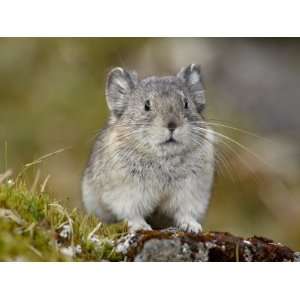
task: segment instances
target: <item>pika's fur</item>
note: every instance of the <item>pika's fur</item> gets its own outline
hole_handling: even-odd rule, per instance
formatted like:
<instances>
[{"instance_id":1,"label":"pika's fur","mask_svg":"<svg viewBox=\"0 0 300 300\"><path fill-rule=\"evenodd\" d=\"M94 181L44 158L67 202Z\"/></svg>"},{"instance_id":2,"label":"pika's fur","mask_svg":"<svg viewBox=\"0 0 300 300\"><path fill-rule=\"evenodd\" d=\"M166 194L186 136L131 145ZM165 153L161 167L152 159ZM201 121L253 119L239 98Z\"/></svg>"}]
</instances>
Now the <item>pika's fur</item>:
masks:
<instances>
[{"instance_id":1,"label":"pika's fur","mask_svg":"<svg viewBox=\"0 0 300 300\"><path fill-rule=\"evenodd\" d=\"M97 215L102 222L110 223L123 220L128 221L129 228L133 231L142 229L150 231L151 227L161 228L167 226L175 226L183 231L196 232L201 231L201 224L209 203L214 172L214 158L213 137L202 116L202 112L205 105L205 98L200 69L198 65L192 64L181 70L176 76L162 77L151 77L139 80L136 73L127 71L121 68L115 68L108 75L106 86L106 94L107 104L111 113L107 127L98 135L82 180L82 194L84 204L88 212Z\"/></svg>"}]
</instances>

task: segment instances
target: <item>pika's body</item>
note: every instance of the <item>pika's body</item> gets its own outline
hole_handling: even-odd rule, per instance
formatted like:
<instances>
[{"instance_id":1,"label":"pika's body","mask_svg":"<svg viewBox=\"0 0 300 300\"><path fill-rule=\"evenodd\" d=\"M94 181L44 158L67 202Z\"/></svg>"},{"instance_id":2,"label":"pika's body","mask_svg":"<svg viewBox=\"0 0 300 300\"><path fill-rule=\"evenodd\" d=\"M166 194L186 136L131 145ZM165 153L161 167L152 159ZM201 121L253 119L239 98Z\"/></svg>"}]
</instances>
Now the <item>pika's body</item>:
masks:
<instances>
[{"instance_id":1,"label":"pika's body","mask_svg":"<svg viewBox=\"0 0 300 300\"><path fill-rule=\"evenodd\" d=\"M201 224L209 203L214 173L214 160L213 135L205 123L201 114L205 104L204 94L199 65L190 65L179 72L177 76L163 77L150 77L139 81L135 73L128 72L120 68L113 69L108 76L106 88L106 96L111 115L106 128L99 134L94 145L82 182L82 194L84 204L88 212L97 215L101 221L108 223L126 220L131 230L150 229L152 225L157 228L168 226L175 226L184 231L197 232L201 231Z\"/></svg>"}]
</instances>

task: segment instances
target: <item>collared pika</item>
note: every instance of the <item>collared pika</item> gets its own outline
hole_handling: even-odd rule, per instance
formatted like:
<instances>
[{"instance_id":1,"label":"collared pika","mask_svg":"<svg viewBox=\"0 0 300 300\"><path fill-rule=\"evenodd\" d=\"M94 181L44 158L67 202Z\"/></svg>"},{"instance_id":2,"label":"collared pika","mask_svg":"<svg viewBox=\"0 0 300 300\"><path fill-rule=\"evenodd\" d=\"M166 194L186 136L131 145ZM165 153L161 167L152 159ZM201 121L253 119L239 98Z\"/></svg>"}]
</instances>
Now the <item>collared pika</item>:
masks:
<instances>
[{"instance_id":1,"label":"collared pika","mask_svg":"<svg viewBox=\"0 0 300 300\"><path fill-rule=\"evenodd\" d=\"M202 113L205 106L205 98L200 69L199 65L191 64L179 72L176 76L160 77L149 77L139 81L136 73L127 71L121 68L115 68L108 75L106 86L106 98L110 116L107 126L98 135L82 180L82 191L83 201L87 212L97 215L102 222L109 223L125 220L132 231L175 226L180 230L197 233L201 231L201 224L207 209L210 197L214 174L214 157L213 136L203 118Z\"/></svg>"}]
</instances>

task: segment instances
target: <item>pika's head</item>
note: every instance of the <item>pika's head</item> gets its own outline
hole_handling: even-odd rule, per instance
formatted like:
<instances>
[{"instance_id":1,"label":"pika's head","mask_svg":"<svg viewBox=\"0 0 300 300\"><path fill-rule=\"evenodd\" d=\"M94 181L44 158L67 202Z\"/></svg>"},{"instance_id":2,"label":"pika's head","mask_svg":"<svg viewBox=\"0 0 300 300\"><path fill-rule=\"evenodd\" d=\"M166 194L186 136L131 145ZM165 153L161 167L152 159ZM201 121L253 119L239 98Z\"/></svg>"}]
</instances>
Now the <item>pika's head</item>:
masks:
<instances>
[{"instance_id":1,"label":"pika's head","mask_svg":"<svg viewBox=\"0 0 300 300\"><path fill-rule=\"evenodd\" d=\"M179 153L184 151L194 146L199 146L206 132L200 129L205 128L202 115L205 104L204 92L201 73L198 65L192 64L182 69L176 76L160 77L149 77L139 81L136 73L127 71L121 68L114 68L108 75L106 87L106 92L107 104L111 112L110 125L122 130L124 139L129 140L143 151L153 152L161 156Z\"/></svg>"}]
</instances>

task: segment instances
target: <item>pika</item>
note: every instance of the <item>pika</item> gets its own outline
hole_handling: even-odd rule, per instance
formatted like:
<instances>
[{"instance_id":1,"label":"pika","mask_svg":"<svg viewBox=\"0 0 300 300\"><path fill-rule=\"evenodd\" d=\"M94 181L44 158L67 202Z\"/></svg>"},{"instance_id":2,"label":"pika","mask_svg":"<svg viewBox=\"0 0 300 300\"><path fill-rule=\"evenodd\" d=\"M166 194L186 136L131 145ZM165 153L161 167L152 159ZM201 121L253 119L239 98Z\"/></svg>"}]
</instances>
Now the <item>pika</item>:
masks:
<instances>
[{"instance_id":1,"label":"pika","mask_svg":"<svg viewBox=\"0 0 300 300\"><path fill-rule=\"evenodd\" d=\"M205 98L200 65L192 64L180 70L178 74L173 76L159 77L154 76L140 80L135 72L127 71L122 68L115 68L107 75L106 90L106 99L110 114L106 127L101 131L97 137L82 179L82 199L87 212L98 216L102 222L107 223L122 221L127 221L130 231L160 229L171 226L183 231L197 233L202 230L201 224L205 215L209 202L214 176L214 138L202 115L205 105Z\"/></svg>"}]
</instances>

